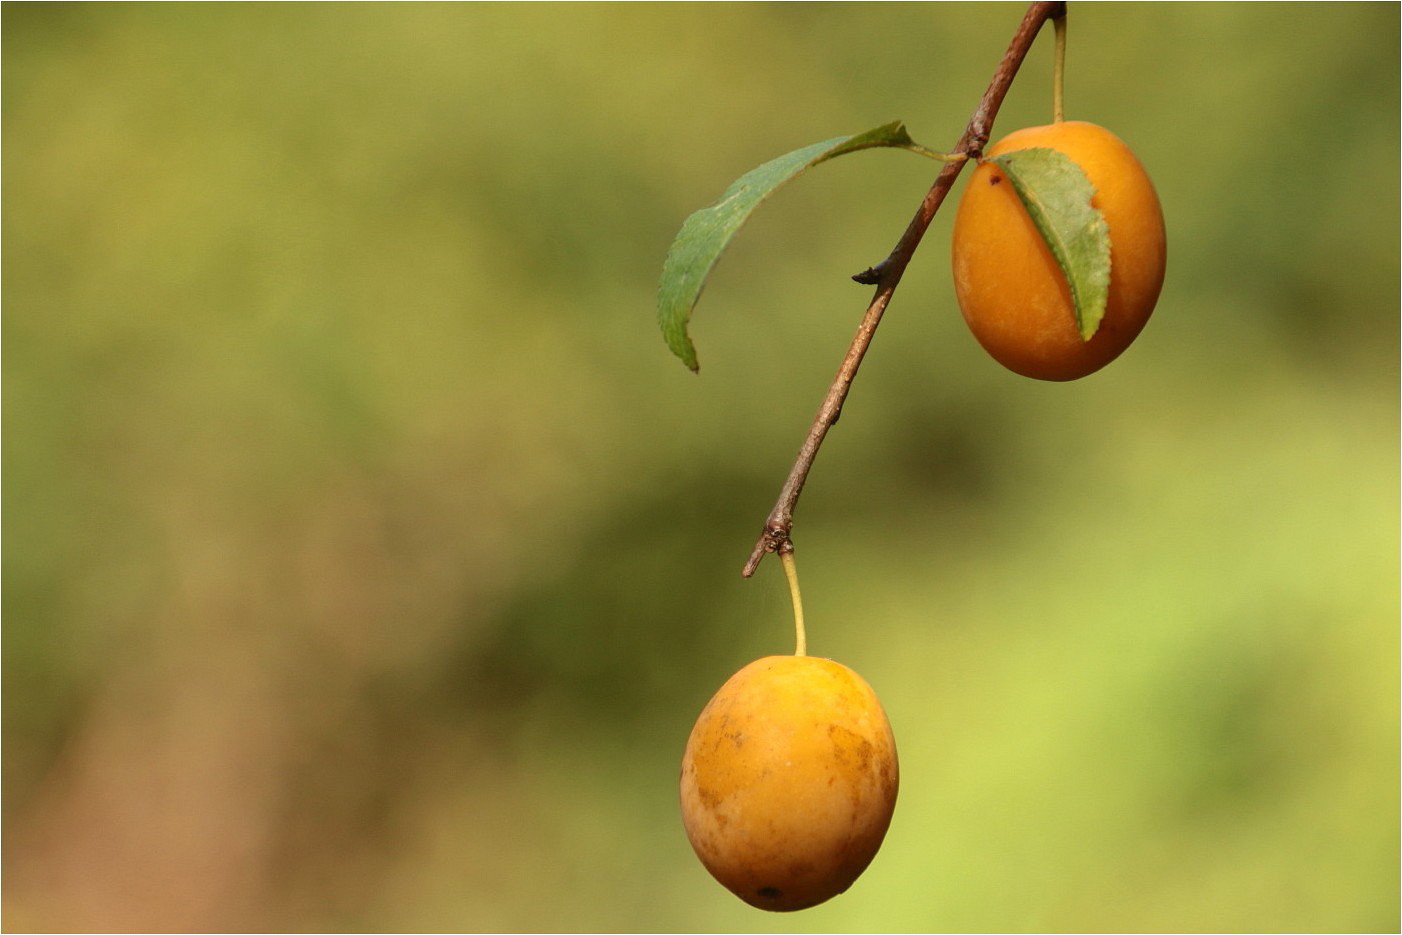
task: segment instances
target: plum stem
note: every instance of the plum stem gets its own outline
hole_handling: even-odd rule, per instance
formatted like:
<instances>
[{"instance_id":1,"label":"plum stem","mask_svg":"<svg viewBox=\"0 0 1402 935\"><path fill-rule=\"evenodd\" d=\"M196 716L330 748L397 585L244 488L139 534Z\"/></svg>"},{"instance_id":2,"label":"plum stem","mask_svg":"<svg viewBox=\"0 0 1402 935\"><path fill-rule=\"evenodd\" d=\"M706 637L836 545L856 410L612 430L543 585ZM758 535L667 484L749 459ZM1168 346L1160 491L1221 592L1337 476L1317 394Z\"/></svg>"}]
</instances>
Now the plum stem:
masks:
<instances>
[{"instance_id":1,"label":"plum stem","mask_svg":"<svg viewBox=\"0 0 1402 935\"><path fill-rule=\"evenodd\" d=\"M1049 18L1062 22L1066 15L1066 2L1035 2L1030 5L969 122L902 236L886 259L854 277L859 282L875 286L876 291L814 419L789 474L741 573L750 578L766 552L784 554L789 547L794 509L822 440L839 416L853 380L883 314L917 246L964 165L971 159L978 159L989 138L991 126L1013 80L1041 28Z\"/></svg>"},{"instance_id":2,"label":"plum stem","mask_svg":"<svg viewBox=\"0 0 1402 935\"><path fill-rule=\"evenodd\" d=\"M804 616L792 544L779 552L781 562L783 566L789 589L793 611L795 630L795 656L804 657L807 649Z\"/></svg>"},{"instance_id":3,"label":"plum stem","mask_svg":"<svg viewBox=\"0 0 1402 935\"><path fill-rule=\"evenodd\" d=\"M1064 83L1067 29L1067 20L1064 9L1062 14L1053 18L1054 33L1053 78L1052 88L1053 96L1053 123L1059 123L1064 121Z\"/></svg>"}]
</instances>

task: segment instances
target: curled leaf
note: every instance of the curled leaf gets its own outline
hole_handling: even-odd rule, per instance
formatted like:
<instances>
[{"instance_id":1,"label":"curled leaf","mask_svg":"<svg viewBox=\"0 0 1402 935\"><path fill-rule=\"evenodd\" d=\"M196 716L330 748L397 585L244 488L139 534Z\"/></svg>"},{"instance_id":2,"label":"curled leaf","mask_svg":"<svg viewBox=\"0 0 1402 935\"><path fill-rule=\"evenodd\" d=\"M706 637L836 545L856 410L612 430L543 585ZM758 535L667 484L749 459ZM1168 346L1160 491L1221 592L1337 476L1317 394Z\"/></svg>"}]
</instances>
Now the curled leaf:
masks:
<instances>
[{"instance_id":1,"label":"curled leaf","mask_svg":"<svg viewBox=\"0 0 1402 935\"><path fill-rule=\"evenodd\" d=\"M918 148L899 120L863 133L831 139L799 149L765 163L735 180L716 203L689 215L675 238L664 263L658 294L658 321L668 347L693 371L699 369L695 349L687 331L689 320L709 273L730 241L758 205L781 186L805 170L840 155L874 147Z\"/></svg>"}]
</instances>

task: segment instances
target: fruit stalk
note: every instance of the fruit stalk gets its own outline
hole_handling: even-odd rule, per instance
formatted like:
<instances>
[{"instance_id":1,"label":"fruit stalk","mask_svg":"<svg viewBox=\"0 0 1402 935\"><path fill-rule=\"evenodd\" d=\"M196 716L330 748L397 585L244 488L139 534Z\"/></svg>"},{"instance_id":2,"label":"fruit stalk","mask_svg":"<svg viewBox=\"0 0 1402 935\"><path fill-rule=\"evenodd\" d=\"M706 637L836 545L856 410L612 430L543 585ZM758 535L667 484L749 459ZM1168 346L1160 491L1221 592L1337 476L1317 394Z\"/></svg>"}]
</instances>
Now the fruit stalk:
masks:
<instances>
[{"instance_id":1,"label":"fruit stalk","mask_svg":"<svg viewBox=\"0 0 1402 935\"><path fill-rule=\"evenodd\" d=\"M949 151L954 159L944 165L897 244L883 262L852 278L877 287L852 341L810 427L789 474L742 571L743 577L751 577L765 553L777 552L783 555L790 542L794 509L813 462L829 428L837 421L853 380L883 314L922 237L966 162L978 158L989 138L993 122L1015 76L1043 25L1050 19L1064 20L1067 11L1065 2L1035 2L1030 5L983 96L955 146Z\"/></svg>"},{"instance_id":2,"label":"fruit stalk","mask_svg":"<svg viewBox=\"0 0 1402 935\"><path fill-rule=\"evenodd\" d=\"M780 557L788 583L793 611L795 630L795 656L806 656L806 633L803 609L792 545L780 552Z\"/></svg>"}]
</instances>

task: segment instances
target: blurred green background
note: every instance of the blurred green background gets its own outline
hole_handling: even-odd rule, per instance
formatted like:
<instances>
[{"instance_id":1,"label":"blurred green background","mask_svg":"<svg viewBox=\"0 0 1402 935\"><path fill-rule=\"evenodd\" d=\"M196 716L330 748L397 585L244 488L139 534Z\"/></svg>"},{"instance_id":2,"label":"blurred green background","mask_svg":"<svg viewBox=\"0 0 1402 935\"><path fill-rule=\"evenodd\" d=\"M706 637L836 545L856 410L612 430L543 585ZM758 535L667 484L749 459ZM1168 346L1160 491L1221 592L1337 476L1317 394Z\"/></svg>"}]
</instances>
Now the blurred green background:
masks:
<instances>
[{"instance_id":1,"label":"blurred green background","mask_svg":"<svg viewBox=\"0 0 1402 935\"><path fill-rule=\"evenodd\" d=\"M3 12L4 928L101 930L1398 931L1399 8L1395 5L1072 5L1067 116L1107 124L1133 146L1157 183L1169 226L1169 275L1154 321L1124 358L1076 385L1035 384L1000 370L965 332L948 281L948 210L930 228L811 478L795 525L813 652L847 662L880 692L901 746L902 793L884 850L849 893L807 913L769 916L745 906L710 880L688 848L675 804L679 756L699 707L743 663L791 647L788 600L776 562L746 582L738 573L870 293L847 277L886 256L937 170L909 153L866 152L821 167L766 203L720 264L695 317L699 378L667 354L653 319L657 275L675 229L743 171L793 148L902 117L920 142L943 149L957 138L1022 14L1018 5L5 5ZM993 136L1050 117L1050 32L1014 84Z\"/></svg>"}]
</instances>

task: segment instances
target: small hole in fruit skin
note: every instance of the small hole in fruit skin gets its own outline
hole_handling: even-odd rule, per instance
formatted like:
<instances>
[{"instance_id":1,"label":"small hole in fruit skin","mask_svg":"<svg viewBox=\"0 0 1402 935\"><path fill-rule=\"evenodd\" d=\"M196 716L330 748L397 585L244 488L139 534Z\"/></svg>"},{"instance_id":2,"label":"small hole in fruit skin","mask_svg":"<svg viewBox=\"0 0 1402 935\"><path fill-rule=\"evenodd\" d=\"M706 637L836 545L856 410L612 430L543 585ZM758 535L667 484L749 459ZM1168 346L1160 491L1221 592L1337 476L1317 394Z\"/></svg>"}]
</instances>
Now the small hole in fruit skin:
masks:
<instances>
[{"instance_id":1,"label":"small hole in fruit skin","mask_svg":"<svg viewBox=\"0 0 1402 935\"><path fill-rule=\"evenodd\" d=\"M782 895L781 891L777 888L773 887L763 887L758 890L758 895L765 900L778 900Z\"/></svg>"}]
</instances>

